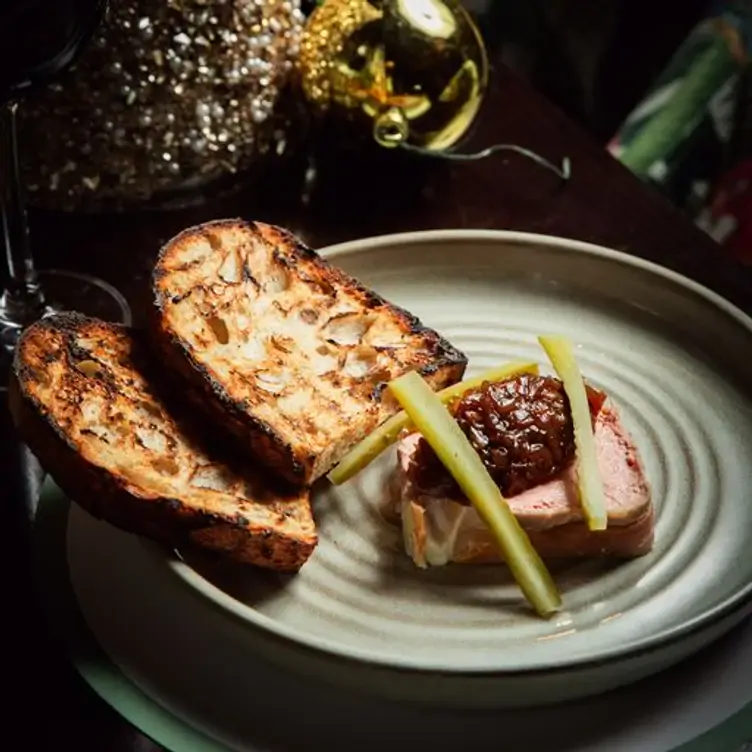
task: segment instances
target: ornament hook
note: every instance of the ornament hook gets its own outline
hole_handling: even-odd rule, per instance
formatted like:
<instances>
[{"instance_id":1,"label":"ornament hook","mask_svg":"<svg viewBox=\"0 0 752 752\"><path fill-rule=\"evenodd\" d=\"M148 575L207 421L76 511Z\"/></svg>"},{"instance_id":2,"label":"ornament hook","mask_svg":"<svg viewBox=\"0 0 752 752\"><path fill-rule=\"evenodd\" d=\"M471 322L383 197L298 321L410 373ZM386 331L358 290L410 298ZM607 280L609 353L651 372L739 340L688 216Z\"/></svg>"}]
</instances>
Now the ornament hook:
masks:
<instances>
[{"instance_id":1,"label":"ornament hook","mask_svg":"<svg viewBox=\"0 0 752 752\"><path fill-rule=\"evenodd\" d=\"M561 165L556 165L535 152L515 144L496 144L474 153L466 154L442 151L433 151L402 142L398 146L411 152L426 156L453 161L474 161L486 158L500 151L513 151L533 161L557 175L564 183L571 178L571 160L565 156L562 160Z\"/></svg>"},{"instance_id":2,"label":"ornament hook","mask_svg":"<svg viewBox=\"0 0 752 752\"><path fill-rule=\"evenodd\" d=\"M409 134L409 129L407 119L405 115L401 109L396 107L390 107L377 116L374 122L373 131L374 138L379 145L388 148L394 148L404 144Z\"/></svg>"}]
</instances>

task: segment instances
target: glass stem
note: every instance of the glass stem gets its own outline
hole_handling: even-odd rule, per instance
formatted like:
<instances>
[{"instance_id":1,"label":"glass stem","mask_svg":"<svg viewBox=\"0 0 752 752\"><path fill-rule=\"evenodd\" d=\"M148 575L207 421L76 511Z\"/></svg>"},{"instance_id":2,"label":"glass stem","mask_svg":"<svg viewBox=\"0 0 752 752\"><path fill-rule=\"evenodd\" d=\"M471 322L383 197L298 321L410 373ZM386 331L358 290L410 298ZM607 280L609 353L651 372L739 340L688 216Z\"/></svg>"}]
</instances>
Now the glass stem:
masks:
<instances>
[{"instance_id":1,"label":"glass stem","mask_svg":"<svg viewBox=\"0 0 752 752\"><path fill-rule=\"evenodd\" d=\"M24 192L20 168L17 121L18 102L9 102L0 106L0 213L6 262L6 282L2 297L3 318L13 320L21 326L39 317L44 307L44 297L38 281L29 243Z\"/></svg>"}]
</instances>

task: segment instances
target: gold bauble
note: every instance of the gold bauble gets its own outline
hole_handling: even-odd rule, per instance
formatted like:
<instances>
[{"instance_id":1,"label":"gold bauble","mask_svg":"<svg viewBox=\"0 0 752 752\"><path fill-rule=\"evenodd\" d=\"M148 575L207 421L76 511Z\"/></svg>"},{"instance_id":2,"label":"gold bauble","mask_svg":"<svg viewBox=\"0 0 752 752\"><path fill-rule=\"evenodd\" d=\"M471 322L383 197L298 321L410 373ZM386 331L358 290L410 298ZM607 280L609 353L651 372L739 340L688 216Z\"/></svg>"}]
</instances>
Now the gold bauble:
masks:
<instances>
[{"instance_id":1,"label":"gold bauble","mask_svg":"<svg viewBox=\"0 0 752 752\"><path fill-rule=\"evenodd\" d=\"M465 9L454 0L324 0L310 16L303 33L297 66L304 96L314 110L321 114L336 110L370 123L374 139L382 146L393 147L405 144L434 151L449 149L467 132L480 107L488 81L487 53L479 30Z\"/></svg>"}]
</instances>

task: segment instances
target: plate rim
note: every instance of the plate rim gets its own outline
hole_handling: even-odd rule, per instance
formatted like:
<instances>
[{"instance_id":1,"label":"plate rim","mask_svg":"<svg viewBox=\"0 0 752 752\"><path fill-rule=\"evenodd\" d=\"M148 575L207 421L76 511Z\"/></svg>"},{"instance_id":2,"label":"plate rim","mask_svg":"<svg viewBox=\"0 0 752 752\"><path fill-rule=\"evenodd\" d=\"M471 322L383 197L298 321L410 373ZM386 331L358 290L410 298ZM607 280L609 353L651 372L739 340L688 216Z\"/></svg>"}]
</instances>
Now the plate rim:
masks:
<instances>
[{"instance_id":1,"label":"plate rim","mask_svg":"<svg viewBox=\"0 0 752 752\"><path fill-rule=\"evenodd\" d=\"M604 651L595 656L549 661L542 665L531 665L523 668L505 669L498 667L456 668L413 662L408 658L388 660L363 649L350 646L342 650L336 642L312 635L302 636L283 623L275 620L236 600L206 579L175 554L165 557L165 549L148 541L142 542L152 554L165 562L175 576L194 591L245 624L261 630L267 637L347 663L356 663L401 673L430 673L438 676L473 677L549 675L605 666L616 662L644 656L710 629L719 622L752 606L752 582L711 609L675 626ZM512 230L444 229L381 234L330 245L316 251L327 259L404 245L422 245L451 242L479 242L544 246L583 256L595 257L633 268L664 280L673 286L701 299L732 319L752 338L752 318L740 308L703 284L658 263L621 251L604 246L561 236Z\"/></svg>"}]
</instances>

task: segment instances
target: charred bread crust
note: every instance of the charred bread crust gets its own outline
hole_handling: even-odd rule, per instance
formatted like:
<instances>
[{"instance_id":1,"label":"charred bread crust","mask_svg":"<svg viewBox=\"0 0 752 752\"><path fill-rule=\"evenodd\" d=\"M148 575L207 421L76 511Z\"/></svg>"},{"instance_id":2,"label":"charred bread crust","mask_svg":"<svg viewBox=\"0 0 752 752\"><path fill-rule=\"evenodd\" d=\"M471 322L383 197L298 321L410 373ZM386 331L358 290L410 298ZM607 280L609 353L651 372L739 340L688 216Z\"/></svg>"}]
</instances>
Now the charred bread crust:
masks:
<instances>
[{"instance_id":1,"label":"charred bread crust","mask_svg":"<svg viewBox=\"0 0 752 752\"><path fill-rule=\"evenodd\" d=\"M165 280L175 271L167 268L172 256L178 256L184 247L202 237L211 245L216 233L243 231L260 238L272 247L273 260L286 267L298 278L336 297L338 289L356 297L365 312L374 312L389 317L430 356L427 362L417 363L415 368L436 390L455 383L463 377L467 363L467 357L435 331L423 325L415 316L388 301L324 259L289 232L279 227L236 219L210 221L184 230L162 246L155 266L152 282L154 304L150 328L155 347L185 383L187 397L214 422L223 426L244 448L278 475L294 483L308 485L324 474L355 444L398 409L394 400L382 398L386 380L374 383L363 403L362 425L351 424L352 435L347 445L325 461L318 452L305 447L254 413L251 401L231 395L225 385L211 375L184 337L172 328L167 316L167 307L183 300L191 291L170 292L164 288ZM260 288L261 284L246 265L243 269L244 280L251 281ZM369 419L368 411L375 407L379 413L377 422ZM180 272L191 268L189 263L176 269Z\"/></svg>"},{"instance_id":2,"label":"charred bread crust","mask_svg":"<svg viewBox=\"0 0 752 752\"><path fill-rule=\"evenodd\" d=\"M255 525L239 511L233 515L206 511L189 506L180 499L160 495L131 483L128 479L83 457L72 438L61 426L52 409L40 402L28 387L45 377L37 366L26 361L24 343L28 337L46 331L63 334L68 355L78 356L73 338L91 323L91 319L75 313L64 313L38 322L24 334L16 350L8 392L9 405L12 417L20 436L53 479L70 498L95 518L105 521L126 532L139 535L169 547L195 546L213 551L230 560L283 572L295 573L310 557L317 544L316 532L293 534L291 530L281 531L270 525ZM116 333L126 333L127 329L119 325L96 322L97 326Z\"/></svg>"}]
</instances>

